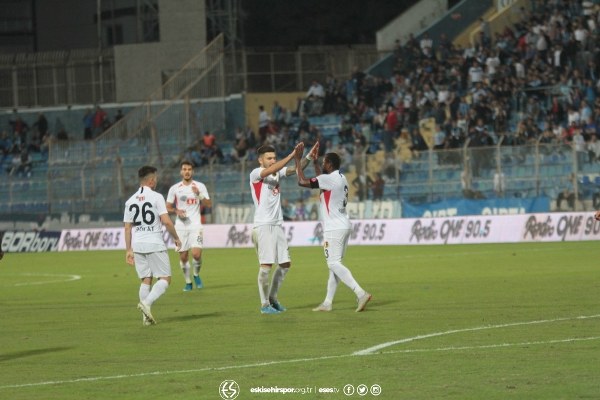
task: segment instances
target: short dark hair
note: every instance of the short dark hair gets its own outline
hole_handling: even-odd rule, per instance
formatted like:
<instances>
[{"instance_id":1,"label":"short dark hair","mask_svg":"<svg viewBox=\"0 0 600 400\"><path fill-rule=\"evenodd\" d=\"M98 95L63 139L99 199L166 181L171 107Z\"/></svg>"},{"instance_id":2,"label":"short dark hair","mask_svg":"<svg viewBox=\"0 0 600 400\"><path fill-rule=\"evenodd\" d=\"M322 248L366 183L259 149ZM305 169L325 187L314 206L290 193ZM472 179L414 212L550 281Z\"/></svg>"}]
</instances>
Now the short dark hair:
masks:
<instances>
[{"instance_id":1,"label":"short dark hair","mask_svg":"<svg viewBox=\"0 0 600 400\"><path fill-rule=\"evenodd\" d=\"M148 175L153 174L157 172L157 168L152 166L142 166L138 171L138 177L141 179L143 179L147 177Z\"/></svg>"},{"instance_id":2,"label":"short dark hair","mask_svg":"<svg viewBox=\"0 0 600 400\"><path fill-rule=\"evenodd\" d=\"M340 156L336 153L332 152L325 154L325 160L329 161L331 164L334 170L338 170L340 169L341 161Z\"/></svg>"},{"instance_id":3,"label":"short dark hair","mask_svg":"<svg viewBox=\"0 0 600 400\"><path fill-rule=\"evenodd\" d=\"M185 165L188 165L192 167L193 169L194 165L191 161L187 160L182 160L180 164L180 168Z\"/></svg>"},{"instance_id":4,"label":"short dark hair","mask_svg":"<svg viewBox=\"0 0 600 400\"><path fill-rule=\"evenodd\" d=\"M259 157L265 153L270 152L275 152L275 148L273 146L269 145L262 145L264 146L260 146L257 150L257 156L259 156Z\"/></svg>"}]
</instances>

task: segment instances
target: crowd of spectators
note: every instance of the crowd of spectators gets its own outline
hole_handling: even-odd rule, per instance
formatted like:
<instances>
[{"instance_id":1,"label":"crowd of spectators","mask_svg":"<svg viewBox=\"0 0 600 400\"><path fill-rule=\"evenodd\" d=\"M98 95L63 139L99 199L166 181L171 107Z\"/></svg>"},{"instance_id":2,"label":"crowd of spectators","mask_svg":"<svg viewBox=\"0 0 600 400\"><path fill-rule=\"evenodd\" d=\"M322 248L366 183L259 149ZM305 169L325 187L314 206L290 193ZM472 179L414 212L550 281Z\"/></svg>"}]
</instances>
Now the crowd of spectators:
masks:
<instances>
[{"instance_id":1,"label":"crowd of spectators","mask_svg":"<svg viewBox=\"0 0 600 400\"><path fill-rule=\"evenodd\" d=\"M260 111L261 128L256 143L271 143L283 156L298 139L310 146L316 141L322 141L321 150L334 149L350 159L359 151L374 152L382 148L387 154L394 152L404 158L412 158L429 147L419 128L419 121L432 117L435 122L433 149L461 148L466 142L471 147L482 147L497 144L517 146L535 143L563 144L575 146L579 165L600 162L600 96L600 41L600 7L588 1L572 0L530 1L530 7L520 9L519 21L492 36L488 22L481 18L479 32L472 46L464 48L455 45L442 34L438 39L425 34L418 40L413 36L397 41L394 51L395 64L392 77L371 76L355 68L349 78L340 82L330 75L323 82L313 81L304 98L299 99L296 110L286 110L275 103L269 115L262 105ZM343 117L336 146L332 147L316 128L308 122L308 117L322 114L337 114ZM491 167L483 162L475 167Z\"/></svg>"},{"instance_id":2,"label":"crowd of spectators","mask_svg":"<svg viewBox=\"0 0 600 400\"><path fill-rule=\"evenodd\" d=\"M48 120L43 112L39 112L35 120L29 122L19 114L18 110L13 110L13 113L6 126L0 130L0 174L7 174L12 177L32 177L35 161L43 162L47 160L49 148L53 142L67 141L73 138L58 120L52 130ZM111 120L109 114L98 105L95 110L88 109L82 118L83 136L84 140L90 140L98 136L124 116L120 108Z\"/></svg>"}]
</instances>

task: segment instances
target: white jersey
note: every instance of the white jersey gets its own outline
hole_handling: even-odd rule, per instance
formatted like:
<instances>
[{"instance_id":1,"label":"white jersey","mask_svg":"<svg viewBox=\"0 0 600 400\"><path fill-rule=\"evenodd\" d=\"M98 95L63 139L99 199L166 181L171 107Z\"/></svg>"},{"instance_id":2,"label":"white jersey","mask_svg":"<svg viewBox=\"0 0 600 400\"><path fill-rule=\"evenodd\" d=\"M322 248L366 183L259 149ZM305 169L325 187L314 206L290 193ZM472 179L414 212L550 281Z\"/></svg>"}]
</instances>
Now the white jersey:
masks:
<instances>
[{"instance_id":1,"label":"white jersey","mask_svg":"<svg viewBox=\"0 0 600 400\"><path fill-rule=\"evenodd\" d=\"M344 175L337 170L327 174L322 174L313 179L317 180L321 190L320 195L320 209L323 226L324 231L328 231L346 229L351 229L351 223L346 211L346 207L348 200L348 183Z\"/></svg>"},{"instance_id":2,"label":"white jersey","mask_svg":"<svg viewBox=\"0 0 600 400\"><path fill-rule=\"evenodd\" d=\"M166 201L171 204L176 208L185 211L186 215L186 219L176 218L175 225L176 228L182 228L197 229L202 226L200 201L199 197L203 197L205 199L209 199L209 195L206 186L202 183L194 180L189 184L187 185L182 181L174 185L169 189ZM192 190L192 185L194 185L198 188L200 195L198 198Z\"/></svg>"},{"instance_id":3,"label":"white jersey","mask_svg":"<svg viewBox=\"0 0 600 400\"><path fill-rule=\"evenodd\" d=\"M250 187L255 208L254 219L254 226L269 225L281 225L283 222L283 218L281 206L280 186L279 181L281 177L286 177L287 166L283 168L277 173L261 178L260 173L265 168L259 167L250 172Z\"/></svg>"},{"instance_id":4,"label":"white jersey","mask_svg":"<svg viewBox=\"0 0 600 400\"><path fill-rule=\"evenodd\" d=\"M124 223L132 223L132 248L135 253L149 253L167 250L163 237L162 228L162 223L160 220L160 216L167 213L166 204L162 195L154 191L147 186L143 186L138 189L135 194L130 197L125 204L124 219Z\"/></svg>"}]
</instances>

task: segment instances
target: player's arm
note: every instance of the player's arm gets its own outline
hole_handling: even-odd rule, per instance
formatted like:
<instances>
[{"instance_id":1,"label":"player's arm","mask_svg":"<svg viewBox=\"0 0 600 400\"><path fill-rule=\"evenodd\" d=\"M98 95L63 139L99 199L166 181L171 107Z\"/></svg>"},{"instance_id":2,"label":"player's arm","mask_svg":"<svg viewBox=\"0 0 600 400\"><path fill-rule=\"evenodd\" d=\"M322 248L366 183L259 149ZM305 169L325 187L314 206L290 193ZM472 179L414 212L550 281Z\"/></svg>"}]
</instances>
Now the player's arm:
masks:
<instances>
[{"instance_id":1,"label":"player's arm","mask_svg":"<svg viewBox=\"0 0 600 400\"><path fill-rule=\"evenodd\" d=\"M304 145L301 141L289 155L270 166L261 170L260 175L261 179L266 177L279 171L290 161L294 158L296 153L299 148L300 153L301 155L303 151Z\"/></svg>"},{"instance_id":2,"label":"player's arm","mask_svg":"<svg viewBox=\"0 0 600 400\"><path fill-rule=\"evenodd\" d=\"M173 203L167 202L166 203L166 207L168 214L174 214L178 217L185 218L185 210L179 209L177 209Z\"/></svg>"},{"instance_id":3,"label":"player's arm","mask_svg":"<svg viewBox=\"0 0 600 400\"><path fill-rule=\"evenodd\" d=\"M200 200L202 206L207 207L212 207L212 202L210 198L208 197L208 193L204 185L202 185L202 190L194 183L192 183L192 190L197 198Z\"/></svg>"},{"instance_id":4,"label":"player's arm","mask_svg":"<svg viewBox=\"0 0 600 400\"><path fill-rule=\"evenodd\" d=\"M596 210L595 216L594 216L597 221L600 221L600 210L598 210L597 212Z\"/></svg>"},{"instance_id":5,"label":"player's arm","mask_svg":"<svg viewBox=\"0 0 600 400\"><path fill-rule=\"evenodd\" d=\"M307 179L301 166L300 162L300 158L302 154L300 152L300 154L296 156L296 172L298 176L298 182L299 186L310 188L319 188L319 184L317 178Z\"/></svg>"},{"instance_id":6,"label":"player's arm","mask_svg":"<svg viewBox=\"0 0 600 400\"><path fill-rule=\"evenodd\" d=\"M306 157L301 159L301 163L300 165L303 170L307 167L310 162L314 160L318 160L318 158L319 142L317 141L313 146L309 152ZM292 169L287 169L286 172L286 176L290 176L296 173L296 168Z\"/></svg>"},{"instance_id":7,"label":"player's arm","mask_svg":"<svg viewBox=\"0 0 600 400\"><path fill-rule=\"evenodd\" d=\"M124 239L125 237L126 253L126 263L130 265L134 265L134 256L132 248L132 223L128 222L125 222L125 234Z\"/></svg>"},{"instance_id":8,"label":"player's arm","mask_svg":"<svg viewBox=\"0 0 600 400\"><path fill-rule=\"evenodd\" d=\"M160 218L162 223L173 239L175 243L176 247L176 251L178 251L181 246L181 242L175 229L173 223L170 218L168 214L169 213L165 213L160 215Z\"/></svg>"}]
</instances>

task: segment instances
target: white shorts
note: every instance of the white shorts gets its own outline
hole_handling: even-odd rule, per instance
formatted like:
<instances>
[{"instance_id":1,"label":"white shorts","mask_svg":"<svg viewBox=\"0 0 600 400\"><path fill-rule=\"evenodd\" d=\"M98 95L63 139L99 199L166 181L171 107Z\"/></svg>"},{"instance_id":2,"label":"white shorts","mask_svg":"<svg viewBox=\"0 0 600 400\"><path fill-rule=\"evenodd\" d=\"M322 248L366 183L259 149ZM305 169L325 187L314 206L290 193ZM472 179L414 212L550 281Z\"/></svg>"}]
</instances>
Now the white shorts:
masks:
<instances>
[{"instance_id":1,"label":"white shorts","mask_svg":"<svg viewBox=\"0 0 600 400\"><path fill-rule=\"evenodd\" d=\"M134 258L136 271L140 279L151 277L158 278L171 276L171 268L168 254L166 250L162 251L149 253L134 253Z\"/></svg>"},{"instance_id":2,"label":"white shorts","mask_svg":"<svg viewBox=\"0 0 600 400\"><path fill-rule=\"evenodd\" d=\"M351 229L345 229L341 230L335 230L324 232L324 244L323 242L324 252L327 263L337 262L341 262L345 254L350 235L352 231Z\"/></svg>"},{"instance_id":3,"label":"white shorts","mask_svg":"<svg viewBox=\"0 0 600 400\"><path fill-rule=\"evenodd\" d=\"M281 264L290 262L290 257L288 244L282 225L261 225L263 226L254 227L252 233L252 239L258 256L259 264Z\"/></svg>"},{"instance_id":4,"label":"white shorts","mask_svg":"<svg viewBox=\"0 0 600 400\"><path fill-rule=\"evenodd\" d=\"M176 231L182 243L182 245L179 252L184 252L189 250L193 248L203 248L203 229L202 227L194 229L186 228L176 228Z\"/></svg>"}]
</instances>

